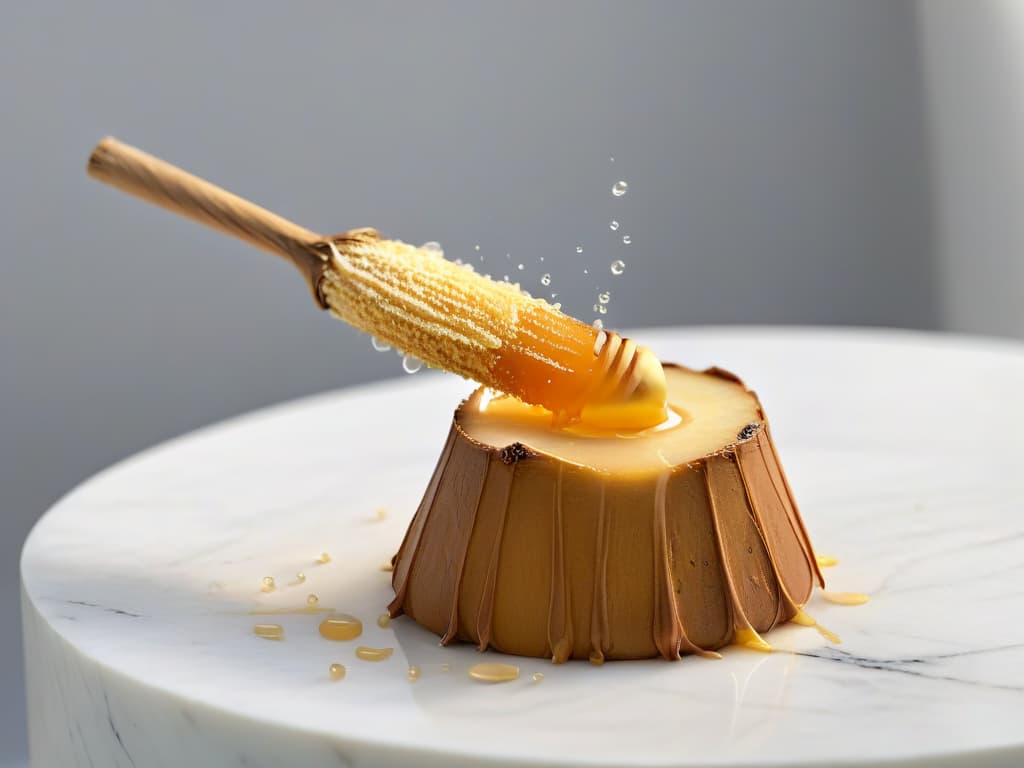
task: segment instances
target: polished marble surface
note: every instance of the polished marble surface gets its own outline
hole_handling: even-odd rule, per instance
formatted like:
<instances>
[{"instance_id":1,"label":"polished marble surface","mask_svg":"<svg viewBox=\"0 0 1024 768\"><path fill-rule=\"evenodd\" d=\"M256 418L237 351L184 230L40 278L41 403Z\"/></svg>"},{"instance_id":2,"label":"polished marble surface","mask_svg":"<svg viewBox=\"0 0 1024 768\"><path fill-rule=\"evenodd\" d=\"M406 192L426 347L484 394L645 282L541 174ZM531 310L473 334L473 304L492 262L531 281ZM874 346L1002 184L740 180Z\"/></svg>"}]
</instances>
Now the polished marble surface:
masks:
<instances>
[{"instance_id":1,"label":"polished marble surface","mask_svg":"<svg viewBox=\"0 0 1024 768\"><path fill-rule=\"evenodd\" d=\"M789 625L768 635L776 653L727 648L723 659L560 665L487 653L486 659L518 663L523 675L513 683L486 686L468 679L466 669L482 659L471 647L438 648L437 638L403 618L382 629L375 621L392 595L383 564L396 549L445 437L451 410L470 385L460 380L421 374L404 381L335 393L256 413L154 448L100 474L64 498L41 520L26 544L22 565L31 747L34 766L457 765L745 766L850 765L1007 766L1024 764L1024 447L1024 347L1003 342L902 332L739 328L639 333L665 359L735 369L759 392L815 547L841 561L826 571L830 589L869 593L868 605L844 608L813 596L807 611L843 639L833 646L811 629ZM317 636L318 615L253 616L248 611L300 608L308 594L364 620L364 635L355 643L332 643ZM374 664L355 659L356 644L395 647L391 659ZM284 642L263 641L251 632L256 621L277 621L286 628ZM327 679L332 661L347 665L344 681ZM279 589L260 592L265 575L274 576ZM408 665L420 667L420 680L408 682ZM322 550L331 553L331 563L315 563Z\"/></svg>"}]
</instances>

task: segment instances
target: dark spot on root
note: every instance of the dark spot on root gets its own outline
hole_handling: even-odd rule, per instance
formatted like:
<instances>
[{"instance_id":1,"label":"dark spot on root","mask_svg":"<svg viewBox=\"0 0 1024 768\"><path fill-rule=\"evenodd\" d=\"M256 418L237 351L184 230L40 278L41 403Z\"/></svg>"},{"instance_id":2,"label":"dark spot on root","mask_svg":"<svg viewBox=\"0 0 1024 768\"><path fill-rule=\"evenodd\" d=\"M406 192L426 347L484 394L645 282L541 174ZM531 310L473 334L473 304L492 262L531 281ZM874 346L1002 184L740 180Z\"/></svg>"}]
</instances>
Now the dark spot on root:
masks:
<instances>
[{"instance_id":1,"label":"dark spot on root","mask_svg":"<svg viewBox=\"0 0 1024 768\"><path fill-rule=\"evenodd\" d=\"M500 457L503 463L508 464L513 464L521 460L535 455L531 450L519 442L516 442L501 449L500 453Z\"/></svg>"},{"instance_id":2,"label":"dark spot on root","mask_svg":"<svg viewBox=\"0 0 1024 768\"><path fill-rule=\"evenodd\" d=\"M736 439L740 441L748 440L754 436L762 426L757 422L746 425L738 434Z\"/></svg>"}]
</instances>

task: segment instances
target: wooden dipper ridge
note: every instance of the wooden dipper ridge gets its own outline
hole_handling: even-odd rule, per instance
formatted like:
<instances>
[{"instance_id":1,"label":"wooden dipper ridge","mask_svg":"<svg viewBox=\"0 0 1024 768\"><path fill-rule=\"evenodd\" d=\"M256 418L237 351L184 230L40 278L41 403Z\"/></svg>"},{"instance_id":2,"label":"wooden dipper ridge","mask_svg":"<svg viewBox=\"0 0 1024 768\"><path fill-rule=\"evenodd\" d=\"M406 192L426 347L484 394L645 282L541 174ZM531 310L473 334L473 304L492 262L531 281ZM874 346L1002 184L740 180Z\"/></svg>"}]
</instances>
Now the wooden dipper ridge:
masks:
<instances>
[{"instance_id":1,"label":"wooden dipper ridge","mask_svg":"<svg viewBox=\"0 0 1024 768\"><path fill-rule=\"evenodd\" d=\"M601 428L645 429L666 419L666 379L660 363L648 349L614 333L599 330L565 314L543 300L529 297L515 286L486 278L433 252L381 237L375 229L361 228L330 236L319 235L149 154L108 137L95 146L88 163L88 175L128 193L236 237L273 254L286 258L302 273L318 305L348 323L437 368L448 370L551 411L557 424L580 420Z\"/></svg>"}]
</instances>

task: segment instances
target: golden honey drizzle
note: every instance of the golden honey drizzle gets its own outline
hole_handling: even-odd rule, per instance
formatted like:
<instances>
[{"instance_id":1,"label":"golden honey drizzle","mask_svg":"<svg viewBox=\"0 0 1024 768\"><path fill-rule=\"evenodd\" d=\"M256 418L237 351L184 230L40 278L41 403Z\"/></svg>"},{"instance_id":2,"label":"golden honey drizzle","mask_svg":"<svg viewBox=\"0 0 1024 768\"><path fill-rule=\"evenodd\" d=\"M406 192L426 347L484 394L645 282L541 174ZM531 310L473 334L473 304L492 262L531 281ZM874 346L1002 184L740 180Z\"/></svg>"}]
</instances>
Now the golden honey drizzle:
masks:
<instances>
[{"instance_id":1,"label":"golden honey drizzle","mask_svg":"<svg viewBox=\"0 0 1024 768\"><path fill-rule=\"evenodd\" d=\"M476 664L469 668L468 674L471 678L478 681L489 683L496 683L513 681L519 678L519 667L511 664L490 662Z\"/></svg>"},{"instance_id":2,"label":"golden honey drizzle","mask_svg":"<svg viewBox=\"0 0 1024 768\"><path fill-rule=\"evenodd\" d=\"M260 623L254 625L253 630L255 635L264 639L278 641L284 639L284 628L279 624L266 624Z\"/></svg>"},{"instance_id":3,"label":"golden honey drizzle","mask_svg":"<svg viewBox=\"0 0 1024 768\"><path fill-rule=\"evenodd\" d=\"M765 653L769 653L773 651L773 647L768 643L752 628L745 628L736 630L734 638L734 644L756 651Z\"/></svg>"},{"instance_id":4,"label":"golden honey drizzle","mask_svg":"<svg viewBox=\"0 0 1024 768\"><path fill-rule=\"evenodd\" d=\"M379 615L377 619L377 623L378 627L385 629L390 627L391 622L391 618L389 614L384 613Z\"/></svg>"},{"instance_id":5,"label":"golden honey drizzle","mask_svg":"<svg viewBox=\"0 0 1024 768\"><path fill-rule=\"evenodd\" d=\"M333 681L339 681L345 677L346 673L346 669L344 665L339 663L332 663L328 669L328 676Z\"/></svg>"},{"instance_id":6,"label":"golden honey drizzle","mask_svg":"<svg viewBox=\"0 0 1024 768\"><path fill-rule=\"evenodd\" d=\"M837 566L839 564L839 560L833 556L825 555L816 555L816 559L817 563L820 568L825 568Z\"/></svg>"},{"instance_id":7,"label":"golden honey drizzle","mask_svg":"<svg viewBox=\"0 0 1024 768\"><path fill-rule=\"evenodd\" d=\"M378 648L363 646L358 646L356 650L355 654L360 660L375 662L383 661L391 657L393 653L393 648L389 647L382 648Z\"/></svg>"},{"instance_id":8,"label":"golden honey drizzle","mask_svg":"<svg viewBox=\"0 0 1024 768\"><path fill-rule=\"evenodd\" d=\"M868 602L870 598L865 594L853 592L832 592L823 590L821 594L823 598L830 603L847 606L853 606L862 605Z\"/></svg>"},{"instance_id":9,"label":"golden honey drizzle","mask_svg":"<svg viewBox=\"0 0 1024 768\"><path fill-rule=\"evenodd\" d=\"M326 639L334 641L350 641L362 635L363 626L361 620L348 614L338 613L323 620L319 626L319 634Z\"/></svg>"},{"instance_id":10,"label":"golden honey drizzle","mask_svg":"<svg viewBox=\"0 0 1024 768\"><path fill-rule=\"evenodd\" d=\"M792 622L801 626L813 627L827 640L835 644L841 644L841 640L839 636L822 626L817 621L807 614L804 610L800 609L790 620Z\"/></svg>"}]
</instances>

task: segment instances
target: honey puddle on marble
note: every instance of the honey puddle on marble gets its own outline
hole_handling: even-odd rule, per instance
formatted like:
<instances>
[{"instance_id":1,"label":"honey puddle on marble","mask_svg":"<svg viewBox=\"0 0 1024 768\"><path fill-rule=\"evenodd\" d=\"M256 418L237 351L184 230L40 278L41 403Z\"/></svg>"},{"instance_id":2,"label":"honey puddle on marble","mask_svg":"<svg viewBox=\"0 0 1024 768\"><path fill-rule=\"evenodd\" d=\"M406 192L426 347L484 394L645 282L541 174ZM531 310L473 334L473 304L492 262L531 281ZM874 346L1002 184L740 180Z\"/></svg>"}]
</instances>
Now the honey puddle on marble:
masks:
<instances>
[{"instance_id":1,"label":"honey puddle on marble","mask_svg":"<svg viewBox=\"0 0 1024 768\"><path fill-rule=\"evenodd\" d=\"M361 620L348 614L339 613L324 619L319 626L319 634L326 639L334 641L350 641L362 635L363 627Z\"/></svg>"},{"instance_id":2,"label":"honey puddle on marble","mask_svg":"<svg viewBox=\"0 0 1024 768\"><path fill-rule=\"evenodd\" d=\"M391 657L393 653L393 648L389 647L382 648L378 648L363 646L358 646L356 650L355 654L360 660L375 662L383 661Z\"/></svg>"},{"instance_id":3,"label":"honey puddle on marble","mask_svg":"<svg viewBox=\"0 0 1024 768\"><path fill-rule=\"evenodd\" d=\"M750 628L736 630L734 640L734 644L753 650L765 653L769 653L773 651L772 646L763 639L756 631Z\"/></svg>"},{"instance_id":4,"label":"honey puddle on marble","mask_svg":"<svg viewBox=\"0 0 1024 768\"><path fill-rule=\"evenodd\" d=\"M469 668L468 674L471 678L482 682L491 683L510 682L519 678L519 667L511 664L490 662L476 664Z\"/></svg>"},{"instance_id":5,"label":"honey puddle on marble","mask_svg":"<svg viewBox=\"0 0 1024 768\"><path fill-rule=\"evenodd\" d=\"M823 599L831 603L840 605L851 606L863 605L869 601L869 596L865 594L852 592L832 592L823 590L821 593Z\"/></svg>"}]
</instances>

